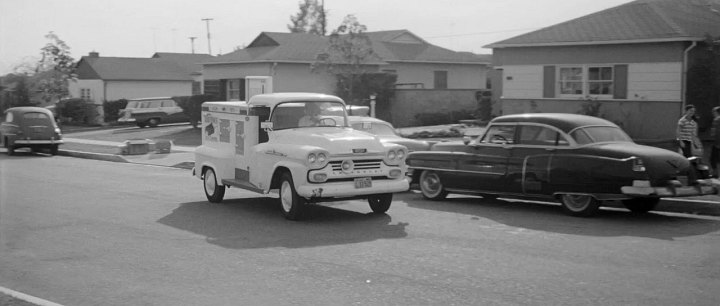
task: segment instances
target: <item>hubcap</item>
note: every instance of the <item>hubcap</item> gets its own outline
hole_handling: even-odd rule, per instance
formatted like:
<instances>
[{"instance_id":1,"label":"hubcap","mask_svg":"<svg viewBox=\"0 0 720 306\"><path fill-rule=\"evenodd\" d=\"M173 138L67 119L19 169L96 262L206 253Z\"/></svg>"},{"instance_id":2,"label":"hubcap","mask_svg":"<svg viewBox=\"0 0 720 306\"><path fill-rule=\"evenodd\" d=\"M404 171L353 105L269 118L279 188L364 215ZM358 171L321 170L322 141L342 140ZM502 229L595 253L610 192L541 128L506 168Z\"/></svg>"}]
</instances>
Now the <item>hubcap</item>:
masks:
<instances>
[{"instance_id":1,"label":"hubcap","mask_svg":"<svg viewBox=\"0 0 720 306\"><path fill-rule=\"evenodd\" d=\"M208 170L205 175L205 189L208 194L213 195L215 194L216 184L216 179L213 171L212 170Z\"/></svg>"},{"instance_id":2,"label":"hubcap","mask_svg":"<svg viewBox=\"0 0 720 306\"><path fill-rule=\"evenodd\" d=\"M424 179L422 183L424 188L428 194L433 195L437 194L440 190L440 185L441 187L440 181L436 174L432 173L433 174L426 174Z\"/></svg>"},{"instance_id":3,"label":"hubcap","mask_svg":"<svg viewBox=\"0 0 720 306\"><path fill-rule=\"evenodd\" d=\"M283 181L282 184L280 191L280 196L282 207L285 212L289 212L290 211L292 207L292 203L293 199L292 190L289 182L287 181Z\"/></svg>"},{"instance_id":4,"label":"hubcap","mask_svg":"<svg viewBox=\"0 0 720 306\"><path fill-rule=\"evenodd\" d=\"M592 197L585 195L563 195L564 202L567 207L571 210L576 211L581 211L587 207L590 203L592 201Z\"/></svg>"}]
</instances>

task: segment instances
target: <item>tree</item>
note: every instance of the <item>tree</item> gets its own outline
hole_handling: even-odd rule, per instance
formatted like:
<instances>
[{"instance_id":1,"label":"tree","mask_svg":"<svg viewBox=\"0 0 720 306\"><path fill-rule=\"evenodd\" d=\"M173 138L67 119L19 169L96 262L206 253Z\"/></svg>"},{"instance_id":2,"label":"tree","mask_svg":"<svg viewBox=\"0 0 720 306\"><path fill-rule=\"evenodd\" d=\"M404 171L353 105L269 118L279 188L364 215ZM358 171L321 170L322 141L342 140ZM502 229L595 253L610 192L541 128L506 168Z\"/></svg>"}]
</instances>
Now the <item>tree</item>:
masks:
<instances>
[{"instance_id":1,"label":"tree","mask_svg":"<svg viewBox=\"0 0 720 306\"><path fill-rule=\"evenodd\" d=\"M35 90L41 93L43 101L50 102L68 96L68 81L75 78L76 63L74 59L70 54L70 47L54 33L51 31L44 37L50 40L41 50L41 58L37 64L33 78Z\"/></svg>"},{"instance_id":2,"label":"tree","mask_svg":"<svg viewBox=\"0 0 720 306\"><path fill-rule=\"evenodd\" d=\"M316 0L305 0L299 3L299 12L294 16L290 16L292 24L287 26L291 33L309 33L324 36L326 35L326 18L327 12L324 8L324 0L321 4Z\"/></svg>"},{"instance_id":3,"label":"tree","mask_svg":"<svg viewBox=\"0 0 720 306\"><path fill-rule=\"evenodd\" d=\"M0 115L8 108L19 106L32 106L33 104L30 99L29 86L28 87L29 77L25 74L9 74L1 78L3 79L0 84L4 84L0 88Z\"/></svg>"},{"instance_id":4,"label":"tree","mask_svg":"<svg viewBox=\"0 0 720 306\"><path fill-rule=\"evenodd\" d=\"M373 49L369 37L365 34L366 26L359 23L357 19L354 15L347 15L340 26L332 32L329 38L329 44L325 51L318 55L318 59L313 65L312 70L324 69L327 72L336 76L338 89L336 93L341 97L347 101L355 101L368 97L360 97L356 96L354 88L361 75L378 70L372 65L374 60L379 60Z\"/></svg>"}]
</instances>

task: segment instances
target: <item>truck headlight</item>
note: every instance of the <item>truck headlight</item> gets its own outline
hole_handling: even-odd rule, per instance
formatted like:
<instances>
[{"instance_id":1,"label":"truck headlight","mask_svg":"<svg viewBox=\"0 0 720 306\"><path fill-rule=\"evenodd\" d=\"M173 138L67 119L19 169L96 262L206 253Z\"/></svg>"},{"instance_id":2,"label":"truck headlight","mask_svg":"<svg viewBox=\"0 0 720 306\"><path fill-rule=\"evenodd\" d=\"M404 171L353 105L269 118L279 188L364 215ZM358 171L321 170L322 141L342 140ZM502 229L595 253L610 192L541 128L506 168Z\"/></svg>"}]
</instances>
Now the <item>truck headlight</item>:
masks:
<instances>
[{"instance_id":1,"label":"truck headlight","mask_svg":"<svg viewBox=\"0 0 720 306\"><path fill-rule=\"evenodd\" d=\"M327 153L323 152L310 152L307 156L307 161L309 168L314 169L319 169L324 167L327 165L328 161L327 157Z\"/></svg>"},{"instance_id":2,"label":"truck headlight","mask_svg":"<svg viewBox=\"0 0 720 306\"><path fill-rule=\"evenodd\" d=\"M391 165L397 165L403 162L404 158L406 157L406 153L404 148L393 148L395 149L391 149L387 152L385 160L386 164Z\"/></svg>"}]
</instances>

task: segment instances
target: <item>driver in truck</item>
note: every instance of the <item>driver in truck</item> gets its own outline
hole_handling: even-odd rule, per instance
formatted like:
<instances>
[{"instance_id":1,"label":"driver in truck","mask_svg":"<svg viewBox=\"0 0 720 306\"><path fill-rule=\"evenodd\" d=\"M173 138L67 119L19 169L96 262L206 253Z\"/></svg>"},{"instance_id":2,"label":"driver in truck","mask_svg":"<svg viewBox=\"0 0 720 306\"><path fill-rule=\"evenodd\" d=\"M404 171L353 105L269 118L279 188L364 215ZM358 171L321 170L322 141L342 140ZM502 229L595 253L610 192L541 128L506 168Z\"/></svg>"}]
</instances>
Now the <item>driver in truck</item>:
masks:
<instances>
[{"instance_id":1,"label":"driver in truck","mask_svg":"<svg viewBox=\"0 0 720 306\"><path fill-rule=\"evenodd\" d=\"M301 117L297 125L301 127L312 126L318 126L320 123L320 115L321 111L320 107L318 103L310 102L306 102L304 108L305 116Z\"/></svg>"}]
</instances>

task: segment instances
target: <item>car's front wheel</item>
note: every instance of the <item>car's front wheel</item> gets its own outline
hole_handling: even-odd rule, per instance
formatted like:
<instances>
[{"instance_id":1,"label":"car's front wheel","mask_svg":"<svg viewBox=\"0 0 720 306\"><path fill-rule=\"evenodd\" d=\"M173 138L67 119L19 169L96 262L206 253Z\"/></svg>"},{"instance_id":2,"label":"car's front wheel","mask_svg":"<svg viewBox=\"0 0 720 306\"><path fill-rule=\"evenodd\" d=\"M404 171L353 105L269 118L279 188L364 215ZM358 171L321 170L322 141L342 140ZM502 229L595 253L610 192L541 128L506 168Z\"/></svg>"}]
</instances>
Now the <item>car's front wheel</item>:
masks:
<instances>
[{"instance_id":1,"label":"car's front wheel","mask_svg":"<svg viewBox=\"0 0 720 306\"><path fill-rule=\"evenodd\" d=\"M442 200L447 196L448 192L445 190L443 185L437 172L428 170L423 170L420 176L419 183L422 194L425 198L432 200Z\"/></svg>"},{"instance_id":2,"label":"car's front wheel","mask_svg":"<svg viewBox=\"0 0 720 306\"><path fill-rule=\"evenodd\" d=\"M563 210L567 213L573 216L583 217L587 217L591 216L597 212L600 206L600 201L590 195L567 194L563 194L560 199L562 204Z\"/></svg>"},{"instance_id":3,"label":"car's front wheel","mask_svg":"<svg viewBox=\"0 0 720 306\"><path fill-rule=\"evenodd\" d=\"M645 213L650 211L654 209L660 202L660 198L634 198L632 199L622 200L623 205L633 213Z\"/></svg>"},{"instance_id":4,"label":"car's front wheel","mask_svg":"<svg viewBox=\"0 0 720 306\"><path fill-rule=\"evenodd\" d=\"M379 214L385 213L390 208L393 196L393 193L387 193L385 194L379 194L368 197L368 202L371 209L374 213Z\"/></svg>"},{"instance_id":5,"label":"car's front wheel","mask_svg":"<svg viewBox=\"0 0 720 306\"><path fill-rule=\"evenodd\" d=\"M216 203L220 203L223 199L225 192L225 185L218 185L216 174L212 168L207 168L204 172L203 178L204 186L204 190L207 198L209 202Z\"/></svg>"},{"instance_id":6,"label":"car's front wheel","mask_svg":"<svg viewBox=\"0 0 720 306\"><path fill-rule=\"evenodd\" d=\"M58 151L59 145L55 144L49 147L50 154L53 155L57 155L58 153Z\"/></svg>"},{"instance_id":7,"label":"car's front wheel","mask_svg":"<svg viewBox=\"0 0 720 306\"><path fill-rule=\"evenodd\" d=\"M148 120L148 125L151 127L157 127L160 122L160 119L156 118L152 118Z\"/></svg>"},{"instance_id":8,"label":"car's front wheel","mask_svg":"<svg viewBox=\"0 0 720 306\"><path fill-rule=\"evenodd\" d=\"M8 139L6 138L5 137L4 142L5 147L7 150L7 154L10 155L14 155L14 145L9 143Z\"/></svg>"},{"instance_id":9,"label":"car's front wheel","mask_svg":"<svg viewBox=\"0 0 720 306\"><path fill-rule=\"evenodd\" d=\"M297 220L301 218L305 205L306 200L298 195L295 189L292 176L289 172L284 172L281 177L279 192L279 199L282 212L285 218L291 220Z\"/></svg>"}]
</instances>

